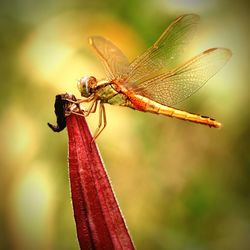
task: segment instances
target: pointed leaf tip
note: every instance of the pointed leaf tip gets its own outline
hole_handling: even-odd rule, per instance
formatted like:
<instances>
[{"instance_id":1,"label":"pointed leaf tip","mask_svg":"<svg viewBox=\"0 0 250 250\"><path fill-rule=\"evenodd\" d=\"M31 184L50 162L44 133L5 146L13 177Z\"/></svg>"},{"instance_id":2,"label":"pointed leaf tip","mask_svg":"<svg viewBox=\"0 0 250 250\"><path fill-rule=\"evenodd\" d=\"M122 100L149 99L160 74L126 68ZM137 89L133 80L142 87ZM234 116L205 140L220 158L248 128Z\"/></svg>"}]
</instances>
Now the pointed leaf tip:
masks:
<instances>
[{"instance_id":1,"label":"pointed leaf tip","mask_svg":"<svg viewBox=\"0 0 250 250\"><path fill-rule=\"evenodd\" d=\"M66 120L69 142L69 171L73 206L79 244L81 249L135 249L117 202L110 183L101 158L95 142L92 142L92 137L86 122L84 118L76 115L70 115Z\"/></svg>"}]
</instances>

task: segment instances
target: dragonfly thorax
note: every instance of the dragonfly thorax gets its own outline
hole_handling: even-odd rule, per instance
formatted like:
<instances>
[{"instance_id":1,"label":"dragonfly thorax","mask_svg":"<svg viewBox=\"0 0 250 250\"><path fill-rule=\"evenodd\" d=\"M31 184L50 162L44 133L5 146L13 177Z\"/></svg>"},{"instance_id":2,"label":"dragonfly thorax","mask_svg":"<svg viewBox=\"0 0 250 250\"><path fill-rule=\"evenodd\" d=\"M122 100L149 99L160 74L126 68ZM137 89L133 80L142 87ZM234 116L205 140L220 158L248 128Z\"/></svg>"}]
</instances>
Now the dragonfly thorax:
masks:
<instances>
[{"instance_id":1,"label":"dragonfly thorax","mask_svg":"<svg viewBox=\"0 0 250 250\"><path fill-rule=\"evenodd\" d=\"M92 95L93 94L93 90L97 85L97 79L95 77L91 76L86 76L84 77L83 77L79 80L77 85L78 87L78 89L83 97L88 97Z\"/></svg>"}]
</instances>

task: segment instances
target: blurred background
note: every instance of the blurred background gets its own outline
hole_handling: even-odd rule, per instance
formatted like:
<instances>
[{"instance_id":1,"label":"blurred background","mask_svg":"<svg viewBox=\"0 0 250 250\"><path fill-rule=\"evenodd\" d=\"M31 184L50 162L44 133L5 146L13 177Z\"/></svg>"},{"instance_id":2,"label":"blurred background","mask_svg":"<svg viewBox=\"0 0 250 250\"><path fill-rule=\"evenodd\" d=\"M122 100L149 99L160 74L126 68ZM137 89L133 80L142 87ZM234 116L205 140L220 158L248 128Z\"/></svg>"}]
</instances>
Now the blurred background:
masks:
<instances>
[{"instance_id":1,"label":"blurred background","mask_svg":"<svg viewBox=\"0 0 250 250\"><path fill-rule=\"evenodd\" d=\"M140 54L155 41L172 20L184 13L198 13L201 17L201 23L197 35L188 51L189 57L211 47L225 47L233 50L233 56L227 65L197 93L176 107L192 112L214 117L224 125L222 129L211 129L207 127L151 114L142 113L119 107L107 106L108 126L97 141L122 210L133 239L138 249L201 250L240 250L250 249L250 208L249 191L250 165L249 142L249 59L248 8L247 1L159 0L115 0L99 1L69 0L53 1L18 0L10 1L2 0L0 11L0 51L1 55L0 70L1 89L0 122L0 157L1 161L0 186L0 249L78 249L69 188L67 162L67 131L55 135L45 123L55 121L54 110L54 96L59 93L70 92L79 96L75 82L84 75L93 75L100 79L104 78L104 70L86 41L89 35L103 35L119 46L131 60ZM97 127L98 115L94 114L87 118L92 131Z\"/></svg>"}]
</instances>

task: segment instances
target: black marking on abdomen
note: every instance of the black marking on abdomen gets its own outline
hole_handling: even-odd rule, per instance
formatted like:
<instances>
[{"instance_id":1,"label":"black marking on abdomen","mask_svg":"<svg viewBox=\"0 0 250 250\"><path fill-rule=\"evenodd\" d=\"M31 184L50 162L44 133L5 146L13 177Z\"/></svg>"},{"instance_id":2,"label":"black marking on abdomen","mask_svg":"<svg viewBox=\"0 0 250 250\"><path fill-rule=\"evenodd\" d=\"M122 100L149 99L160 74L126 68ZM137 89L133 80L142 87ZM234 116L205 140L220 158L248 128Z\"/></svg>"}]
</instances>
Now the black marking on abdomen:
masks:
<instances>
[{"instance_id":1,"label":"black marking on abdomen","mask_svg":"<svg viewBox=\"0 0 250 250\"><path fill-rule=\"evenodd\" d=\"M214 121L216 120L207 116L201 115L202 118L210 119L210 120Z\"/></svg>"}]
</instances>

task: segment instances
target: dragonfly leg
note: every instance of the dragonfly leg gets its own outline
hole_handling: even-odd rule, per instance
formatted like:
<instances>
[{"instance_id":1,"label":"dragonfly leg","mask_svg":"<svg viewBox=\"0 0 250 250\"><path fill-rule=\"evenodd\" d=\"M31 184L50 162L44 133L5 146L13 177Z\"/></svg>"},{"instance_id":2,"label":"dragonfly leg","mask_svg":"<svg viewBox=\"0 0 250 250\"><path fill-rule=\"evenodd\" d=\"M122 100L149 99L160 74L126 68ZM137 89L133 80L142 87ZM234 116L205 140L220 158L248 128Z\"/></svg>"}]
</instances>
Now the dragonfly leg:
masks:
<instances>
[{"instance_id":1,"label":"dragonfly leg","mask_svg":"<svg viewBox=\"0 0 250 250\"><path fill-rule=\"evenodd\" d=\"M78 111L72 111L74 110L70 111L70 113L65 116L69 116L70 114L74 114L80 116L85 117L85 114Z\"/></svg>"},{"instance_id":2,"label":"dragonfly leg","mask_svg":"<svg viewBox=\"0 0 250 250\"><path fill-rule=\"evenodd\" d=\"M85 116L87 117L90 113L95 113L97 108L98 101L95 99L88 108L85 112Z\"/></svg>"},{"instance_id":3,"label":"dragonfly leg","mask_svg":"<svg viewBox=\"0 0 250 250\"><path fill-rule=\"evenodd\" d=\"M97 108L98 101L95 101L93 106L92 107L91 111L89 112L91 113L95 113Z\"/></svg>"},{"instance_id":4,"label":"dragonfly leg","mask_svg":"<svg viewBox=\"0 0 250 250\"><path fill-rule=\"evenodd\" d=\"M87 110L85 110L81 109L80 104L81 103L74 103L72 104L76 106L70 110L66 113L66 116L69 116L71 114L75 114L81 116L86 117L91 113L97 112L96 111L98 102L99 101L95 98L93 102L90 105Z\"/></svg>"},{"instance_id":5,"label":"dragonfly leg","mask_svg":"<svg viewBox=\"0 0 250 250\"><path fill-rule=\"evenodd\" d=\"M82 99L84 100L79 99L76 101L69 101L75 105L75 109L74 107L69 113L69 116L71 113L80 115L86 117L91 113L94 113L96 110L97 102L97 98L94 96L90 97L92 98ZM88 108L87 110L82 109L80 105L83 102L91 102L92 100L92 102Z\"/></svg>"},{"instance_id":6,"label":"dragonfly leg","mask_svg":"<svg viewBox=\"0 0 250 250\"><path fill-rule=\"evenodd\" d=\"M99 108L99 123L97 128L95 132L93 137L93 141L97 139L97 138L101 133L103 131L107 124L106 113L105 108L103 103L100 103Z\"/></svg>"},{"instance_id":7,"label":"dragonfly leg","mask_svg":"<svg viewBox=\"0 0 250 250\"><path fill-rule=\"evenodd\" d=\"M93 95L89 97L84 99L77 99L76 104L79 104L85 102L89 102L95 99L96 99L95 95Z\"/></svg>"},{"instance_id":8,"label":"dragonfly leg","mask_svg":"<svg viewBox=\"0 0 250 250\"><path fill-rule=\"evenodd\" d=\"M97 98L93 95L87 98L83 99L81 99L73 100L69 98L65 98L64 100L74 104L79 108L80 111L80 104L84 102L90 102L95 99Z\"/></svg>"},{"instance_id":9,"label":"dragonfly leg","mask_svg":"<svg viewBox=\"0 0 250 250\"><path fill-rule=\"evenodd\" d=\"M80 104L75 103L77 104L73 104L66 110L65 111L65 116L69 116L71 114L76 114L80 116L85 116L85 114L86 110L85 112L82 108L81 110Z\"/></svg>"},{"instance_id":10,"label":"dragonfly leg","mask_svg":"<svg viewBox=\"0 0 250 250\"><path fill-rule=\"evenodd\" d=\"M76 103L89 102L96 98L95 95L91 95L90 97L81 99L76 99L78 100L74 101L71 100L71 102Z\"/></svg>"}]
</instances>

